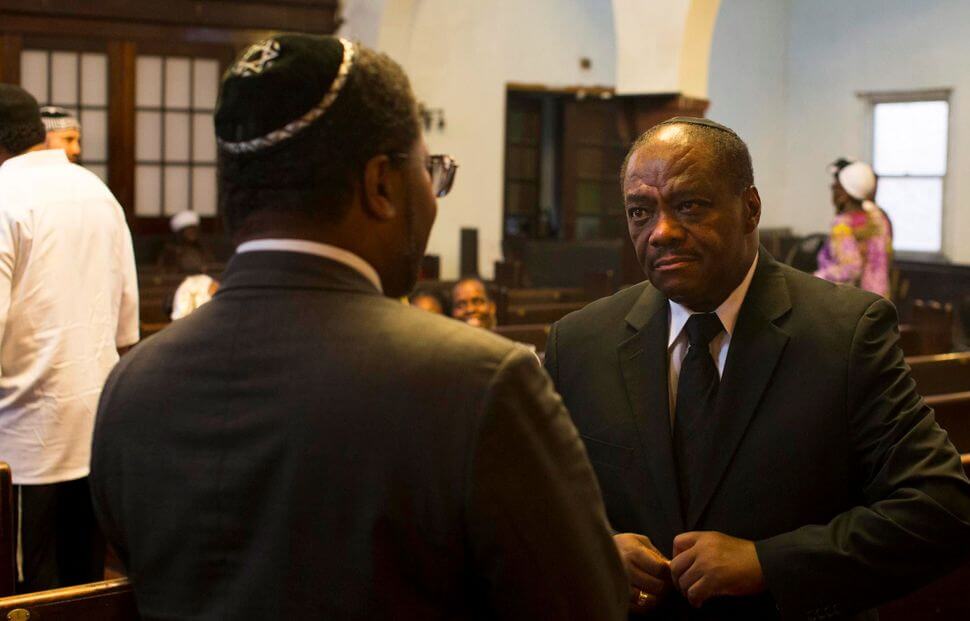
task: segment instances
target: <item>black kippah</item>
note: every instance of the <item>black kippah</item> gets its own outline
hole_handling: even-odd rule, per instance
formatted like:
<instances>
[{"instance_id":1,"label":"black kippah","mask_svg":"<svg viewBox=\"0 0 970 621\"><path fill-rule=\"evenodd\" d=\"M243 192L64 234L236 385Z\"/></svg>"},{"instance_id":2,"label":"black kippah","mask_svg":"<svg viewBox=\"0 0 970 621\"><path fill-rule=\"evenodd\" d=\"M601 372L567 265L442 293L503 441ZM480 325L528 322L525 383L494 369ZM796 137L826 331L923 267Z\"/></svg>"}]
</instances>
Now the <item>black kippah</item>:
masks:
<instances>
[{"instance_id":1,"label":"black kippah","mask_svg":"<svg viewBox=\"0 0 970 621\"><path fill-rule=\"evenodd\" d=\"M32 95L20 87L8 84L0 84L0 127L22 126L38 128L41 133L45 132L44 126L41 119L38 103Z\"/></svg>"},{"instance_id":2,"label":"black kippah","mask_svg":"<svg viewBox=\"0 0 970 621\"><path fill-rule=\"evenodd\" d=\"M321 117L338 94L353 62L354 46L338 37L293 34L275 36L252 45L241 54L223 77L215 117L215 129L220 149L233 154L256 152L283 142L301 131Z\"/></svg>"},{"instance_id":3,"label":"black kippah","mask_svg":"<svg viewBox=\"0 0 970 621\"><path fill-rule=\"evenodd\" d=\"M740 139L737 133L725 126L709 119L697 117L675 117L659 123L656 126L675 124L684 124L707 127L728 133Z\"/></svg>"}]
</instances>

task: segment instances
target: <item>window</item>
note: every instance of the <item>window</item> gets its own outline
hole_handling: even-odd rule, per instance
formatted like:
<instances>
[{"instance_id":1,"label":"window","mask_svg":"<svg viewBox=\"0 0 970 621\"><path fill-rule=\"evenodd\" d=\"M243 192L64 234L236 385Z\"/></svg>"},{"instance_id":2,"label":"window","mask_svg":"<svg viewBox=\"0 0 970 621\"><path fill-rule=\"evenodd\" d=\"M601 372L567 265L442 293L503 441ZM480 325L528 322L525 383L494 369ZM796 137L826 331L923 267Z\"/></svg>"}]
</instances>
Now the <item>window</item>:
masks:
<instances>
[{"instance_id":1,"label":"window","mask_svg":"<svg viewBox=\"0 0 970 621\"><path fill-rule=\"evenodd\" d=\"M215 216L217 211L216 168L216 147L213 126L213 117L219 82L219 62L213 59L166 56L138 56L136 62L136 77L135 214L140 217L154 217L169 216L184 210L194 210L202 216Z\"/></svg>"},{"instance_id":2,"label":"window","mask_svg":"<svg viewBox=\"0 0 970 621\"><path fill-rule=\"evenodd\" d=\"M107 55L103 53L25 49L21 55L21 86L36 98L41 106L50 105L63 107L78 117L81 127L82 150L80 163L107 182L108 140L108 82Z\"/></svg>"},{"instance_id":3,"label":"window","mask_svg":"<svg viewBox=\"0 0 970 621\"><path fill-rule=\"evenodd\" d=\"M879 177L876 201L889 215L893 224L895 249L903 251L942 252L943 204L945 180L947 169L948 123L949 106L945 92L932 96L923 95L899 96L872 96L872 158L874 170Z\"/></svg>"}]
</instances>

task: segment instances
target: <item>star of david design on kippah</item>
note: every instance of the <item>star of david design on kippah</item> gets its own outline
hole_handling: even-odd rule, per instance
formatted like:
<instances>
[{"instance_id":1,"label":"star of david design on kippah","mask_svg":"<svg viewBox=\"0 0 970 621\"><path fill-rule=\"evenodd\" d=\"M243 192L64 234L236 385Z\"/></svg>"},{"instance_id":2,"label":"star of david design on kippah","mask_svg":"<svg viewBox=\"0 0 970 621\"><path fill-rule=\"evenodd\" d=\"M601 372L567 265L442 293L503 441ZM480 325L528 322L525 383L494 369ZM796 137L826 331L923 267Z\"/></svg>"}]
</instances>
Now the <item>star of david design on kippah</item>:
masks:
<instances>
[{"instance_id":1,"label":"star of david design on kippah","mask_svg":"<svg viewBox=\"0 0 970 621\"><path fill-rule=\"evenodd\" d=\"M257 152L276 145L289 139L301 132L321 118L339 95L353 66L356 53L354 45L346 39L338 38L343 48L342 60L335 77L327 92L319 103L299 118L287 124L283 127L267 134L250 140L238 142L227 141L217 137L217 145L221 150L234 155Z\"/></svg>"},{"instance_id":2,"label":"star of david design on kippah","mask_svg":"<svg viewBox=\"0 0 970 621\"><path fill-rule=\"evenodd\" d=\"M233 67L231 71L233 74L242 77L247 77L260 74L271 65L274 60L279 57L280 51L280 46L279 42L273 39L268 39L254 44L249 47Z\"/></svg>"}]
</instances>

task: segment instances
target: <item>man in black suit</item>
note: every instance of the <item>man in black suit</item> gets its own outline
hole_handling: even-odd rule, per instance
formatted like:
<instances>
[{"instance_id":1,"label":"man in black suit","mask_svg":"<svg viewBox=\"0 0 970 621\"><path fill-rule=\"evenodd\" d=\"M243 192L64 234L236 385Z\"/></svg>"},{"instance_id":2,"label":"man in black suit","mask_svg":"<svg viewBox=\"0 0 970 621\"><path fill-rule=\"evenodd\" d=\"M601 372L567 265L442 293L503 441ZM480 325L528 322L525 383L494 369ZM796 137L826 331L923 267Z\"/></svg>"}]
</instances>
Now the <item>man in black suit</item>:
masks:
<instances>
[{"instance_id":1,"label":"man in black suit","mask_svg":"<svg viewBox=\"0 0 970 621\"><path fill-rule=\"evenodd\" d=\"M776 263L757 242L761 207L746 146L732 130L707 120L680 118L653 127L635 143L623 167L622 181L628 229L648 280L564 318L552 327L544 361L583 438L600 483L616 542L631 577L631 610L661 618L815 619L875 615L869 609L943 573L966 558L970 536L970 490L957 453L916 391L899 347L895 309L886 299L854 288L833 285Z\"/></svg>"},{"instance_id":2,"label":"man in black suit","mask_svg":"<svg viewBox=\"0 0 970 621\"><path fill-rule=\"evenodd\" d=\"M415 102L404 73L391 59L338 38L285 35L262 41L245 52L223 80L215 123L220 149L221 208L239 244L215 299L140 346L112 373L100 404L93 450L93 496L103 527L131 575L140 612L145 619L432 619L499 618L618 619L626 613L627 581L609 532L595 477L577 433L546 375L527 350L489 333L403 305L397 299L413 287L440 197L449 190L456 166L447 156L429 156L421 137Z\"/></svg>"}]
</instances>

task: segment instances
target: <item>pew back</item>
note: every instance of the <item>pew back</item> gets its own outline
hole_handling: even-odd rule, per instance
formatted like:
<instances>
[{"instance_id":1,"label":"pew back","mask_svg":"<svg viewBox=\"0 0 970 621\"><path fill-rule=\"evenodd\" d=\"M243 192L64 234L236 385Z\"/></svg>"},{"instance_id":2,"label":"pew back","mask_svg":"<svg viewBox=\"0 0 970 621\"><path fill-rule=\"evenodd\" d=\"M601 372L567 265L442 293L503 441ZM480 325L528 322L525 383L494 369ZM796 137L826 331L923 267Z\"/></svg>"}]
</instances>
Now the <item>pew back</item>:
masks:
<instances>
[{"instance_id":1,"label":"pew back","mask_svg":"<svg viewBox=\"0 0 970 621\"><path fill-rule=\"evenodd\" d=\"M133 591L127 578L111 580L0 598L0 618L18 621L131 621L139 619Z\"/></svg>"},{"instance_id":2,"label":"pew back","mask_svg":"<svg viewBox=\"0 0 970 621\"><path fill-rule=\"evenodd\" d=\"M0 596L14 594L16 586L16 533L14 521L14 499L11 469L8 464L0 462Z\"/></svg>"}]
</instances>

